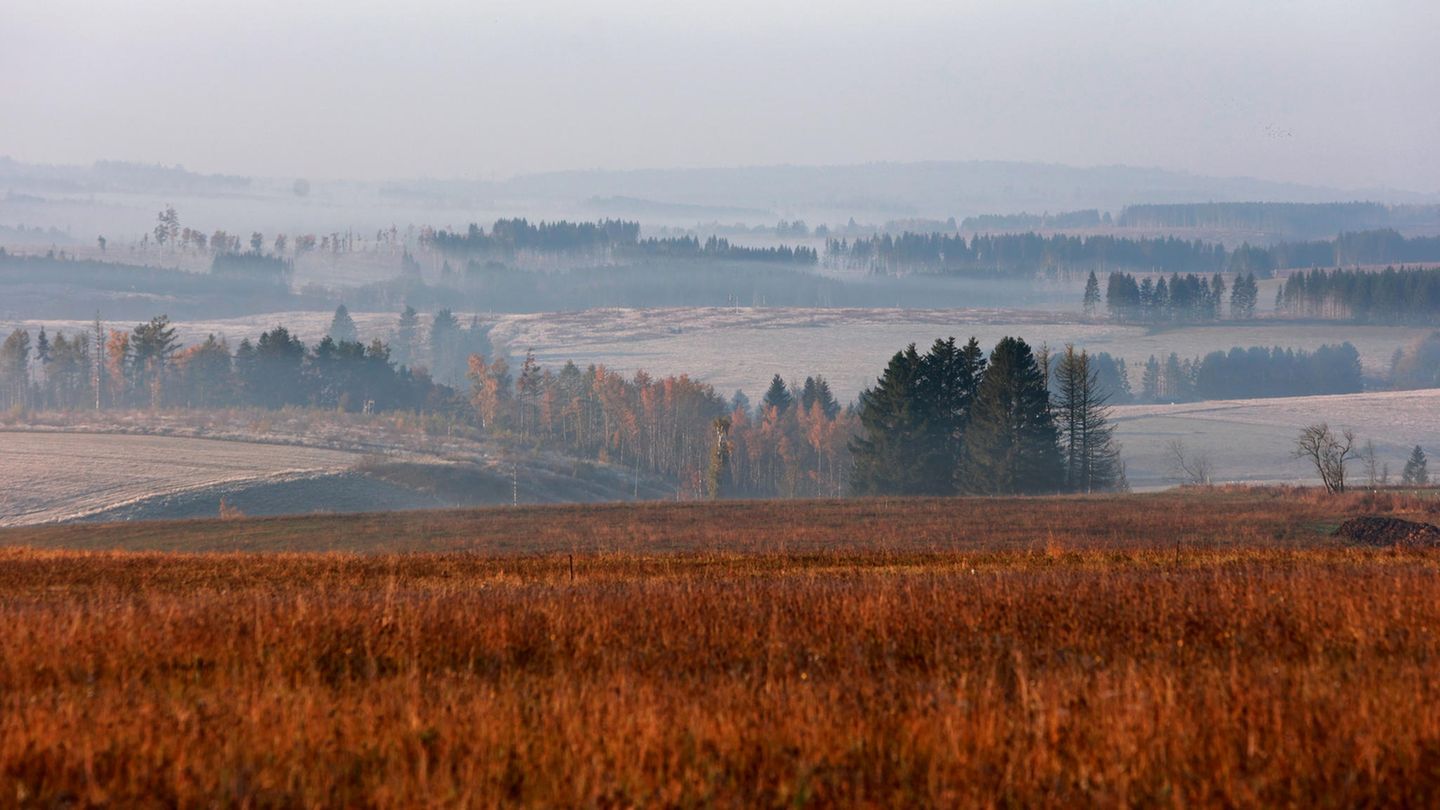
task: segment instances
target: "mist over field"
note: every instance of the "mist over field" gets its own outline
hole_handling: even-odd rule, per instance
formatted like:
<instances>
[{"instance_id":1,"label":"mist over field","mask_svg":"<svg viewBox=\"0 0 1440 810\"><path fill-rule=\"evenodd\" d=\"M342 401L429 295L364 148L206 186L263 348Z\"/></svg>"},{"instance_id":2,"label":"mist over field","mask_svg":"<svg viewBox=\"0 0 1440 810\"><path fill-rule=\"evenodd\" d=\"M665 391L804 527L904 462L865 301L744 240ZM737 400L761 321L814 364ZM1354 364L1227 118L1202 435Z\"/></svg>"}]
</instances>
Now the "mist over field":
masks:
<instances>
[{"instance_id":1,"label":"mist over field","mask_svg":"<svg viewBox=\"0 0 1440 810\"><path fill-rule=\"evenodd\" d=\"M1440 445L1440 94L1433 1L1058 0L688 4L627 0L602 7L570 0L359 2L46 0L0 11L0 797L19 806L1437 806L1440 639L1435 633L1440 491L1428 460Z\"/></svg>"}]
</instances>

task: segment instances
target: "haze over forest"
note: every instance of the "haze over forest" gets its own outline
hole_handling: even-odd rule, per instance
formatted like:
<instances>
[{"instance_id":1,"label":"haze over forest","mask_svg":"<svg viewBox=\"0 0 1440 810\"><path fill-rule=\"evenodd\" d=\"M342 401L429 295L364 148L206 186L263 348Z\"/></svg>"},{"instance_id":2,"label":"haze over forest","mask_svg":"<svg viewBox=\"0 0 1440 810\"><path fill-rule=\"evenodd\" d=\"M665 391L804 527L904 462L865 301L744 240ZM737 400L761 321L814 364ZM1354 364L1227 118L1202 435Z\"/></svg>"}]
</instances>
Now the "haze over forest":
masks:
<instances>
[{"instance_id":1,"label":"haze over forest","mask_svg":"<svg viewBox=\"0 0 1440 810\"><path fill-rule=\"evenodd\" d=\"M1432 57L1440 7L1420 0L1349 2L1033 2L769 4L747 0L700 8L650 0L600 7L566 0L414 3L189 3L173 0L121 4L60 1L10 5L0 26L0 96L6 101L0 153L29 163L86 164L99 158L185 166L199 173L370 180L416 177L494 179L555 170L839 164L944 160L1003 160L1089 166L1118 164L1358 190L1439 192L1440 78Z\"/></svg>"}]
</instances>

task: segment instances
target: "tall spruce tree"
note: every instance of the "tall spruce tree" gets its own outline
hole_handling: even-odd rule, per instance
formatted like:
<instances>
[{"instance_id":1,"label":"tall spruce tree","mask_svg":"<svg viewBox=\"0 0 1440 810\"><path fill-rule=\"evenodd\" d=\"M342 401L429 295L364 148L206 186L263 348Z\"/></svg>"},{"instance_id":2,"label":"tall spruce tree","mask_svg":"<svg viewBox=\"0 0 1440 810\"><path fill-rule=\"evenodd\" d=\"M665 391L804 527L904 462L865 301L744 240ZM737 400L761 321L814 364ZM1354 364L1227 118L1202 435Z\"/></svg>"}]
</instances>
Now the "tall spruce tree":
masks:
<instances>
[{"instance_id":1,"label":"tall spruce tree","mask_svg":"<svg viewBox=\"0 0 1440 810\"><path fill-rule=\"evenodd\" d=\"M428 336L431 375L434 379L446 385L457 386L463 381L466 371L466 356L463 351L463 334L458 320L449 308L443 308L433 315Z\"/></svg>"},{"instance_id":2,"label":"tall spruce tree","mask_svg":"<svg viewBox=\"0 0 1440 810\"><path fill-rule=\"evenodd\" d=\"M841 411L841 405L835 399L826 379L822 376L818 375L805 378L800 399L801 409L808 413L814 404L819 404L822 413L829 419L835 419Z\"/></svg>"},{"instance_id":3,"label":"tall spruce tree","mask_svg":"<svg viewBox=\"0 0 1440 810\"><path fill-rule=\"evenodd\" d=\"M768 411L773 408L777 416L783 416L794 403L794 398L786 384L779 374L775 374L769 387L762 401L762 409Z\"/></svg>"},{"instance_id":4,"label":"tall spruce tree","mask_svg":"<svg viewBox=\"0 0 1440 810\"><path fill-rule=\"evenodd\" d=\"M1402 476L1402 484L1409 486L1428 486L1429 480L1426 455L1420 446L1416 444L1403 469Z\"/></svg>"},{"instance_id":5,"label":"tall spruce tree","mask_svg":"<svg viewBox=\"0 0 1440 810\"><path fill-rule=\"evenodd\" d=\"M918 494L926 491L927 483L923 470L916 462L918 451L931 439L920 408L921 359L913 344L894 355L874 386L861 392L858 405L861 433L850 442L853 461L851 488L858 495L899 494Z\"/></svg>"},{"instance_id":6,"label":"tall spruce tree","mask_svg":"<svg viewBox=\"0 0 1440 810\"><path fill-rule=\"evenodd\" d=\"M1114 427L1109 421L1109 394L1101 387L1099 370L1086 351L1075 351L1074 345L1067 345L1057 365L1055 410L1058 416L1061 441L1065 457L1067 489L1079 492L1109 491L1124 488L1123 467L1120 460L1120 449L1114 437Z\"/></svg>"},{"instance_id":7,"label":"tall spruce tree","mask_svg":"<svg viewBox=\"0 0 1440 810\"><path fill-rule=\"evenodd\" d=\"M346 306L342 303L336 309L327 333L336 343L355 342L359 340L357 327Z\"/></svg>"},{"instance_id":8,"label":"tall spruce tree","mask_svg":"<svg viewBox=\"0 0 1440 810\"><path fill-rule=\"evenodd\" d=\"M965 438L965 458L958 472L959 489L978 494L1013 494L1054 492L1063 486L1064 467L1044 376L1029 345L1019 338L1005 337L993 349L978 389Z\"/></svg>"},{"instance_id":9,"label":"tall spruce tree","mask_svg":"<svg viewBox=\"0 0 1440 810\"><path fill-rule=\"evenodd\" d=\"M919 418L924 424L928 439L917 450L913 463L921 467L923 477L929 483L923 490L933 495L953 493L955 488L955 472L961 460L966 429L985 364L984 354L975 337L962 347L952 338L936 340L927 354L920 358L920 372L917 390Z\"/></svg>"},{"instance_id":10,"label":"tall spruce tree","mask_svg":"<svg viewBox=\"0 0 1440 810\"><path fill-rule=\"evenodd\" d=\"M1083 313L1086 317L1093 317L1097 314L1100 301L1100 292L1097 274L1092 270L1089 274L1084 290L1082 303Z\"/></svg>"},{"instance_id":11,"label":"tall spruce tree","mask_svg":"<svg viewBox=\"0 0 1440 810\"><path fill-rule=\"evenodd\" d=\"M420 341L420 323L418 314L414 308L407 305L402 312L398 321L392 352L398 365L409 366L417 364L421 359L419 351Z\"/></svg>"}]
</instances>

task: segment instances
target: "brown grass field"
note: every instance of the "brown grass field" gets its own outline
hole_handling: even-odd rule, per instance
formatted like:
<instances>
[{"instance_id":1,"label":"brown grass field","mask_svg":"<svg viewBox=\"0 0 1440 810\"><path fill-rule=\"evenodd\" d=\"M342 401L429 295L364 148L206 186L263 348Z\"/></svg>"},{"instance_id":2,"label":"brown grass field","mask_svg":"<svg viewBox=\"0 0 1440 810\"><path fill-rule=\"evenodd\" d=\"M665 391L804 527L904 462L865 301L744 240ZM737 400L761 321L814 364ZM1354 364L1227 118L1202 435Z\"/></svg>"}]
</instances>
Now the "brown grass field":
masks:
<instances>
[{"instance_id":1,"label":"brown grass field","mask_svg":"<svg viewBox=\"0 0 1440 810\"><path fill-rule=\"evenodd\" d=\"M873 501L587 507L32 528L0 534L0 805L306 806L1255 805L1435 805L1440 795L1440 552L1343 548L1327 532L1347 514L1380 513L1434 520L1433 494L1328 497L1272 488L1101 498Z\"/></svg>"}]
</instances>

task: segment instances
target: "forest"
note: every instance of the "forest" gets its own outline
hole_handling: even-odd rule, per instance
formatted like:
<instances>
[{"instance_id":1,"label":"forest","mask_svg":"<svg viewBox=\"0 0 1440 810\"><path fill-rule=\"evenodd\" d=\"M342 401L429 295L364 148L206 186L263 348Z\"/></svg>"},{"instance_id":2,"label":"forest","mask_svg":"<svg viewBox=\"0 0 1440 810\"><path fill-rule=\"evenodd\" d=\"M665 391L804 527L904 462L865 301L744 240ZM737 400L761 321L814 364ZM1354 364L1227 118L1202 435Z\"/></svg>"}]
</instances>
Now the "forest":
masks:
<instances>
[{"instance_id":1,"label":"forest","mask_svg":"<svg viewBox=\"0 0 1440 810\"><path fill-rule=\"evenodd\" d=\"M833 264L866 269L873 274L890 275L925 273L986 277L1005 276L1033 277L1042 273L1070 273L1113 268L1209 273L1225 269L1225 249L1222 245L1174 238L1131 238L1108 236L1043 235L1033 232L974 236L967 238L961 234L907 232L898 236L882 234L853 239L832 239L827 242L826 260Z\"/></svg>"},{"instance_id":2,"label":"forest","mask_svg":"<svg viewBox=\"0 0 1440 810\"><path fill-rule=\"evenodd\" d=\"M953 338L938 341L922 356L913 345L894 355L874 386L862 392L857 407L859 434L850 447L854 456L853 486L858 494L946 495L960 493L993 495L1126 489L1123 465L1108 417L1109 394L1088 354L1069 345L1053 362L1047 350L1038 354L1021 338L1005 337L985 356L974 337L961 347ZM1057 391L1051 395L1051 378Z\"/></svg>"},{"instance_id":3,"label":"forest","mask_svg":"<svg viewBox=\"0 0 1440 810\"><path fill-rule=\"evenodd\" d=\"M465 233L426 228L420 234L421 243L454 257L512 257L522 253L545 254L582 254L597 260L614 260L648 258L693 259L703 258L742 261L813 264L818 261L817 251L804 247L749 247L732 244L726 239L712 236L703 242L692 236L641 239L639 222L606 219L592 223L563 221L531 223L522 218L496 220L489 234L477 223L471 223Z\"/></svg>"},{"instance_id":4,"label":"forest","mask_svg":"<svg viewBox=\"0 0 1440 810\"><path fill-rule=\"evenodd\" d=\"M1339 269L1327 270L1319 269L1289 275L1278 293L1275 309L1289 316L1343 320L1365 323L1410 324L1432 324L1440 310L1440 269L1406 268L1389 267L1377 272Z\"/></svg>"},{"instance_id":5,"label":"forest","mask_svg":"<svg viewBox=\"0 0 1440 810\"><path fill-rule=\"evenodd\" d=\"M1359 353L1352 344L1346 342L1339 345L1324 345L1313 351L1261 347L1233 348L1228 352L1216 351L1199 358L1182 359L1174 352L1162 360L1152 355L1143 366L1137 399L1144 402L1181 402L1354 393L1364 390Z\"/></svg>"},{"instance_id":6,"label":"forest","mask_svg":"<svg viewBox=\"0 0 1440 810\"><path fill-rule=\"evenodd\" d=\"M1027 233L980 234L967 238L959 233L926 233L880 234L852 239L834 238L827 240L826 262L836 266L865 269L880 276L919 273L968 276L1013 276L1029 278L1041 275L1115 271L1207 274L1226 272L1268 278L1278 269L1408 262L1440 262L1440 237L1406 237L1392 229L1347 231L1328 239L1278 244L1268 247L1243 244L1230 252L1221 243L1170 237L1139 237Z\"/></svg>"},{"instance_id":7,"label":"forest","mask_svg":"<svg viewBox=\"0 0 1440 810\"><path fill-rule=\"evenodd\" d=\"M1108 276L1105 294L1105 305L1110 318L1122 322L1150 323L1215 321L1220 318L1226 298L1226 285L1221 273L1216 273L1208 279L1194 274L1161 276L1157 279L1147 275L1139 280L1127 273L1113 272ZM1229 315L1232 320L1253 319L1258 296L1258 286L1254 273L1236 277L1229 293ZM1098 279L1093 271L1088 277L1082 299L1082 312L1091 318L1097 314L1100 300Z\"/></svg>"},{"instance_id":8,"label":"forest","mask_svg":"<svg viewBox=\"0 0 1440 810\"><path fill-rule=\"evenodd\" d=\"M739 391L728 398L689 376L624 375L601 366L542 368L530 354L518 363L491 348L486 327L473 318L467 328L448 310L440 310L425 325L412 307L401 313L391 340L361 343L347 309L341 306L326 336L308 347L281 324L234 347L212 336L193 346L182 346L168 317L157 316L128 330L95 327L71 334L15 329L0 345L0 406L13 410L63 411L255 407L361 412L402 411L433 414L501 440L558 451L676 480L683 491L711 497L814 497L857 493L1034 492L1123 488L1123 474L1103 409L1111 394L1101 384L1114 376L1113 362L1070 349L1052 360L1047 349L1037 356L1023 340L1006 338L985 358L976 342L940 341L923 357L912 347L897 354L875 385L850 407L842 407L820 374L789 383L777 375L758 404Z\"/></svg>"}]
</instances>

